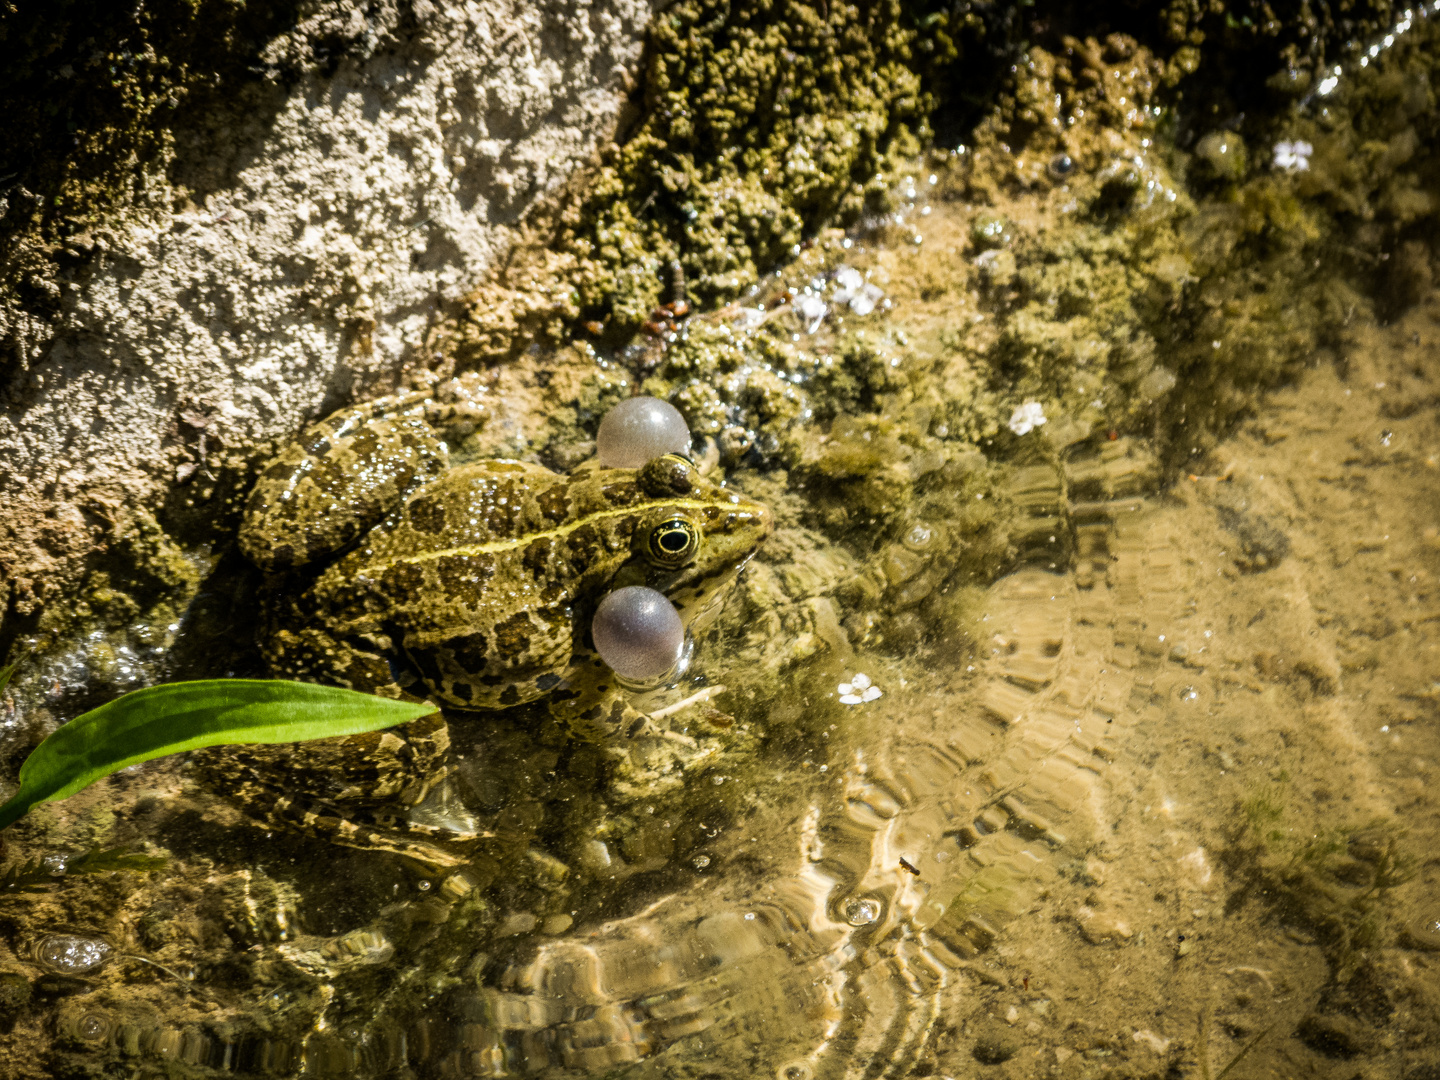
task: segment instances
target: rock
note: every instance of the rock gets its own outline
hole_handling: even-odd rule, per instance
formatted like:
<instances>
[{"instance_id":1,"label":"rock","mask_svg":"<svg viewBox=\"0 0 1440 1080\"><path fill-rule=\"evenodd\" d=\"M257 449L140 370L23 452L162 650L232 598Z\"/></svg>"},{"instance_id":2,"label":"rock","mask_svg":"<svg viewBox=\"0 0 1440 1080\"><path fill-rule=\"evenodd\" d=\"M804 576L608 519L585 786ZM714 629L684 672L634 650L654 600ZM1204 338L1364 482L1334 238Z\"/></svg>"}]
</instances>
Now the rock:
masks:
<instances>
[{"instance_id":1,"label":"rock","mask_svg":"<svg viewBox=\"0 0 1440 1080\"><path fill-rule=\"evenodd\" d=\"M1021 1047L1016 1034L998 1024L985 1024L977 1034L971 1053L972 1057L981 1064L990 1065L1002 1064L1015 1056Z\"/></svg>"},{"instance_id":2,"label":"rock","mask_svg":"<svg viewBox=\"0 0 1440 1080\"><path fill-rule=\"evenodd\" d=\"M32 988L28 979L20 972L0 972L0 1016L8 1015L18 1011L28 1005L32 996Z\"/></svg>"},{"instance_id":3,"label":"rock","mask_svg":"<svg viewBox=\"0 0 1440 1080\"><path fill-rule=\"evenodd\" d=\"M1291 547L1289 538L1268 519L1255 512L1247 495L1231 486L1227 485L1216 490L1215 507L1223 526L1238 539L1240 551L1234 556L1237 567L1248 572L1259 572L1273 568L1287 556Z\"/></svg>"},{"instance_id":4,"label":"rock","mask_svg":"<svg viewBox=\"0 0 1440 1080\"><path fill-rule=\"evenodd\" d=\"M227 506L206 500L216 472L243 483L249 462L226 452L293 435L304 420L355 397L385 391L421 348L441 304L460 298L507 249L521 214L559 186L613 131L636 68L653 6L645 0L510 6L491 0L462 5L370 5L341 0L265 46L299 75L243 87L232 107L181 138L172 169L185 188L154 193L147 208L99 227L71 283L57 299L51 328L5 362L6 393L0 415L0 564L12 611L22 618L74 590L119 507L155 507L174 485L171 503L191 502L222 525ZM324 64L303 59L336 44L335 21L363 29Z\"/></svg>"},{"instance_id":5,"label":"rock","mask_svg":"<svg viewBox=\"0 0 1440 1080\"><path fill-rule=\"evenodd\" d=\"M1085 904L1076 909L1075 918L1085 939L1092 945L1111 944L1122 944L1129 941L1133 935L1133 931L1128 922L1113 912L1097 911Z\"/></svg>"}]
</instances>

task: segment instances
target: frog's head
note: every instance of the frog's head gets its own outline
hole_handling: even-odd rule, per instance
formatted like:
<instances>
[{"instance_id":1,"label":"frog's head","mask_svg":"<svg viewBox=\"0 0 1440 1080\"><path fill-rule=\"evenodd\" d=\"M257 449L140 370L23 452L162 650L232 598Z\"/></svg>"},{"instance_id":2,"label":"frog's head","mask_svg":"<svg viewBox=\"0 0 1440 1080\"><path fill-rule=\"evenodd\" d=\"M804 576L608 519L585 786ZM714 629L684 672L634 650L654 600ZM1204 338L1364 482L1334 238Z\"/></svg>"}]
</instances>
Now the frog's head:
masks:
<instances>
[{"instance_id":1,"label":"frog's head","mask_svg":"<svg viewBox=\"0 0 1440 1080\"><path fill-rule=\"evenodd\" d=\"M648 504L631 538L632 558L623 572L624 584L644 584L665 594L673 602L687 628L698 633L707 616L714 613L738 574L773 529L773 516L767 507L701 477L694 464L679 455L668 454L650 461L635 476Z\"/></svg>"}]
</instances>

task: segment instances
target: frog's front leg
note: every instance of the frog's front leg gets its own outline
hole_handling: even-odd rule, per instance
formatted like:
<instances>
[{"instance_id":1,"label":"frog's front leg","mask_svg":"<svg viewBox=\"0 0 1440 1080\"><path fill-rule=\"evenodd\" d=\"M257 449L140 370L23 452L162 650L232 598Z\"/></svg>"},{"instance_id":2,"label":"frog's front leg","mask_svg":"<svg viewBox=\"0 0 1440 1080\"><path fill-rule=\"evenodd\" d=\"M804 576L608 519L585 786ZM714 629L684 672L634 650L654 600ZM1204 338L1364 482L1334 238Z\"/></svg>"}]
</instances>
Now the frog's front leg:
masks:
<instances>
[{"instance_id":1,"label":"frog's front leg","mask_svg":"<svg viewBox=\"0 0 1440 1080\"><path fill-rule=\"evenodd\" d=\"M439 475L446 467L448 450L426 417L432 395L426 391L385 398L338 411L309 427L300 438L280 452L259 477L249 499L238 538L242 552L264 571L293 570L341 549L369 531L418 486Z\"/></svg>"},{"instance_id":2,"label":"frog's front leg","mask_svg":"<svg viewBox=\"0 0 1440 1080\"><path fill-rule=\"evenodd\" d=\"M612 670L594 653L577 651L561 683L546 702L549 712L577 738L594 743L603 742L618 735L629 738L652 731L654 726L649 716L635 708L630 702Z\"/></svg>"}]
</instances>

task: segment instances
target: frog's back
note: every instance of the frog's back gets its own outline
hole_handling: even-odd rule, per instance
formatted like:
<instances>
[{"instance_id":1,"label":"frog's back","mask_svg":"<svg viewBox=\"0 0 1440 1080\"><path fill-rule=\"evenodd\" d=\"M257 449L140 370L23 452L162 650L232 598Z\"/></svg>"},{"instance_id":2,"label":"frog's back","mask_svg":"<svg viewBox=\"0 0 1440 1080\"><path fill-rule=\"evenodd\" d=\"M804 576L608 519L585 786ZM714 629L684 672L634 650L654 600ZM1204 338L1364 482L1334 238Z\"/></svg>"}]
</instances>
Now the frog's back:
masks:
<instances>
[{"instance_id":1,"label":"frog's back","mask_svg":"<svg viewBox=\"0 0 1440 1080\"><path fill-rule=\"evenodd\" d=\"M499 708L540 698L560 682L576 646L577 607L588 607L594 593L629 556L629 539L644 500L630 475L561 477L540 466L505 460L487 460L455 468L417 493L358 548L331 567L316 584L315 595L333 631L352 632L374 622L374 613L382 610L391 634L432 687L452 702L474 708Z\"/></svg>"},{"instance_id":2,"label":"frog's back","mask_svg":"<svg viewBox=\"0 0 1440 1080\"><path fill-rule=\"evenodd\" d=\"M555 584L559 578L584 576L597 563L627 552L635 518L647 502L629 470L612 470L600 477L587 472L571 477L560 476L538 465L495 458L457 467L422 489L376 531L351 558L353 568L379 568L402 562L418 565L456 556L490 556L476 564L485 579L510 587L526 583Z\"/></svg>"}]
</instances>

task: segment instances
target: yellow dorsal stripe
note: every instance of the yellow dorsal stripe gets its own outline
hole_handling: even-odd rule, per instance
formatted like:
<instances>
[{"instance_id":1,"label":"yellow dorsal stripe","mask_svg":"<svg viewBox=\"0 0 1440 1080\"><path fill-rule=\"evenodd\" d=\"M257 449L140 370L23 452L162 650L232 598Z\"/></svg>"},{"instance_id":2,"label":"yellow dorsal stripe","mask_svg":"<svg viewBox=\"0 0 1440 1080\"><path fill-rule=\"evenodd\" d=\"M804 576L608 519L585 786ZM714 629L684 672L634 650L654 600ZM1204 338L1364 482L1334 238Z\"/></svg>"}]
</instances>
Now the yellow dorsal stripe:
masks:
<instances>
[{"instance_id":1,"label":"yellow dorsal stripe","mask_svg":"<svg viewBox=\"0 0 1440 1080\"><path fill-rule=\"evenodd\" d=\"M701 510L714 507L725 509L723 504L702 500L678 500L647 506L635 506L594 512L577 521L563 524L551 529L527 533L520 537L497 540L478 544L466 545L392 559L380 564L372 564L375 570L380 571L401 563L420 563L437 560L447 556L464 556L501 553L527 546L535 541L550 538L559 539L569 535L583 526L599 519L610 519L653 510ZM740 504L734 504L726 512L745 512Z\"/></svg>"}]
</instances>

